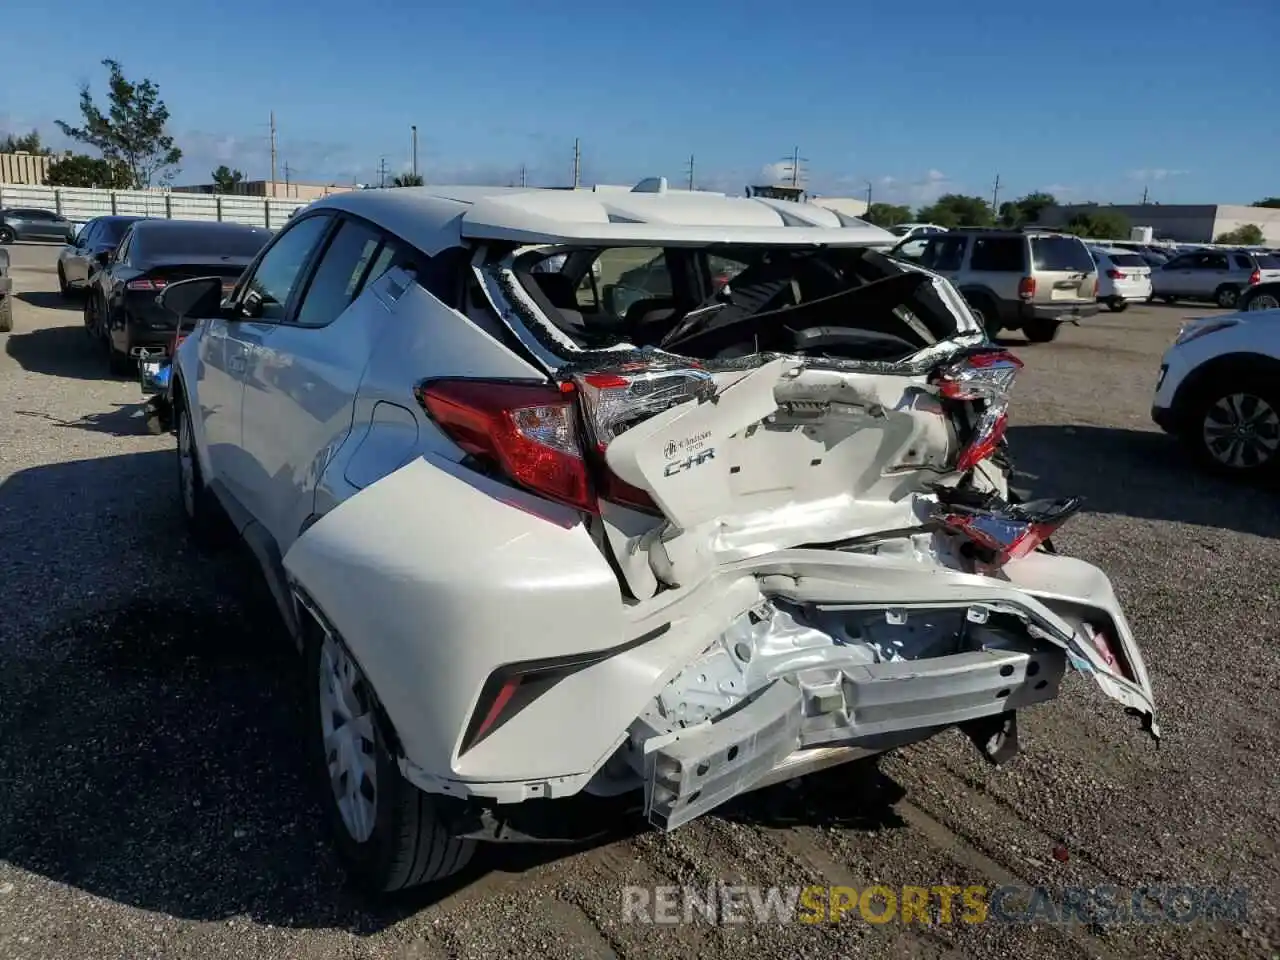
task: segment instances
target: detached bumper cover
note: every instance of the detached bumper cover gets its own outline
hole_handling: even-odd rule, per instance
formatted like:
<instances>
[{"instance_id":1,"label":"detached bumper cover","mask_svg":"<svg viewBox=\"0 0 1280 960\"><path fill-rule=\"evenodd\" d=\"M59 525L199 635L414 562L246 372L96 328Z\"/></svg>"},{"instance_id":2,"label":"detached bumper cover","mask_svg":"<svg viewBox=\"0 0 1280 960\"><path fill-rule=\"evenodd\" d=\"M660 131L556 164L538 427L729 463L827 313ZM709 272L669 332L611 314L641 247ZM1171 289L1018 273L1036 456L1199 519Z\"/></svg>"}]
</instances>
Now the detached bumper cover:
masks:
<instances>
[{"instance_id":1,"label":"detached bumper cover","mask_svg":"<svg viewBox=\"0 0 1280 960\"><path fill-rule=\"evenodd\" d=\"M1056 698L1067 661L1062 650L1047 648L1040 650L977 650L924 660L895 661L844 667L834 679L830 670L815 669L775 681L746 704L716 719L665 738L639 724L632 737L660 744L645 756L645 807L651 824L670 831L753 787L798 750L819 747L860 747L870 754L930 736L938 730Z\"/></svg>"}]
</instances>

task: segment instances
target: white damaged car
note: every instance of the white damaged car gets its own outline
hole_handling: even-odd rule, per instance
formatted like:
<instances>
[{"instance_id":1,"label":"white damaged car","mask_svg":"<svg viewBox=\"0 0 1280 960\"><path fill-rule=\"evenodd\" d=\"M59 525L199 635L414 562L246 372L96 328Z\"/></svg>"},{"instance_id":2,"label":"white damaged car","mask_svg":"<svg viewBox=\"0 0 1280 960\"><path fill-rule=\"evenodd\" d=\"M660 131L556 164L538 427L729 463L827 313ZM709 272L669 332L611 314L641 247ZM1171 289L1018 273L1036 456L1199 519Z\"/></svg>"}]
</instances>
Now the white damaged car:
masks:
<instances>
[{"instance_id":1,"label":"white damaged car","mask_svg":"<svg viewBox=\"0 0 1280 960\"><path fill-rule=\"evenodd\" d=\"M1054 698L1067 666L1084 672L1158 737L1148 670L1105 573L1054 551L1047 537L1079 508L1078 499L1020 502L1009 492L1002 434L1018 359L988 341L949 282L873 251L889 239L882 229L808 204L675 191L659 180L608 192L437 186L342 193L308 205L277 234L224 300L219 278L171 284L159 300L196 327L178 347L172 380L181 499L193 533L209 539L228 518L258 558L305 660L310 752L344 862L370 888L384 892L442 878L463 867L478 841L579 840L629 797L656 827L671 831L743 792L960 727L993 763L1017 753L1017 711Z\"/></svg>"}]
</instances>

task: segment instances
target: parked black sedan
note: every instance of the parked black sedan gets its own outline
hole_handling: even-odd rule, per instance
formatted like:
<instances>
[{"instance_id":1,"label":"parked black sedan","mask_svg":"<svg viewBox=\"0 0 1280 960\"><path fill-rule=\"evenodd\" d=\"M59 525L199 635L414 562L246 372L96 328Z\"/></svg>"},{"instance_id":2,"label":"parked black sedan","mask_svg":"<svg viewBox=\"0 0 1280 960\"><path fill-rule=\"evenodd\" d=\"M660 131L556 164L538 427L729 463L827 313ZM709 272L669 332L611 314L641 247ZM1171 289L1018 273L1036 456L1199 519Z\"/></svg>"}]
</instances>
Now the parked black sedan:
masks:
<instances>
[{"instance_id":1,"label":"parked black sedan","mask_svg":"<svg viewBox=\"0 0 1280 960\"><path fill-rule=\"evenodd\" d=\"M93 218L86 223L75 238L60 251L57 266L58 285L61 294L65 299L83 292L91 275L100 265L100 254L115 250L129 225L145 218L140 216L113 215Z\"/></svg>"},{"instance_id":2,"label":"parked black sedan","mask_svg":"<svg viewBox=\"0 0 1280 960\"><path fill-rule=\"evenodd\" d=\"M131 223L115 250L100 255L101 268L92 275L84 305L85 324L91 335L101 340L108 351L112 373L136 374L139 359L168 354L178 320L156 303L157 294L169 283L188 278L221 276L227 292L273 234L269 229L233 223L151 219Z\"/></svg>"}]
</instances>

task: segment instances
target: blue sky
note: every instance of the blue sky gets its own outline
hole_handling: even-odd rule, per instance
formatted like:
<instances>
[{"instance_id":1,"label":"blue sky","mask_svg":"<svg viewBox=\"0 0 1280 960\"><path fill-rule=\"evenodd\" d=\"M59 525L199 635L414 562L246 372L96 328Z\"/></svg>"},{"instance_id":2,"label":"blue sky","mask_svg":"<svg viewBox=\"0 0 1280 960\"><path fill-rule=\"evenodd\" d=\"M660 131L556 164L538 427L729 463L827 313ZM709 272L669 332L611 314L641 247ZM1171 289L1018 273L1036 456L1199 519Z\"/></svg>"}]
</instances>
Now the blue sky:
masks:
<instances>
[{"instance_id":1,"label":"blue sky","mask_svg":"<svg viewBox=\"0 0 1280 960\"><path fill-rule=\"evenodd\" d=\"M1146 187L1159 202L1245 202L1280 193L1280 58L1271 50L1280 31L1279 0L1096 4L995 0L784 4L737 0L663 0L623 5L487 0L478 3L311 0L112 0L110 15L73 16L69 7L44 0L7 0L0 37L0 131L40 130L56 146L65 145L52 121L78 119L78 86L86 81L101 99L107 56L121 61L129 78L151 77L172 112L170 127L186 155L176 183L207 182L209 169L224 162L260 179L269 176L269 113L277 114L279 157L300 181L375 182L382 155L392 173L410 166L412 123L419 128L419 166L430 182L510 182L525 164L530 184L566 184L571 176L574 137L581 137L583 182L631 182L655 174L682 183L692 153L698 186L738 193L799 146L809 187L819 193L861 196L916 205L949 191L989 195L998 172L1003 199L1046 188L1066 199L1137 202Z\"/></svg>"}]
</instances>

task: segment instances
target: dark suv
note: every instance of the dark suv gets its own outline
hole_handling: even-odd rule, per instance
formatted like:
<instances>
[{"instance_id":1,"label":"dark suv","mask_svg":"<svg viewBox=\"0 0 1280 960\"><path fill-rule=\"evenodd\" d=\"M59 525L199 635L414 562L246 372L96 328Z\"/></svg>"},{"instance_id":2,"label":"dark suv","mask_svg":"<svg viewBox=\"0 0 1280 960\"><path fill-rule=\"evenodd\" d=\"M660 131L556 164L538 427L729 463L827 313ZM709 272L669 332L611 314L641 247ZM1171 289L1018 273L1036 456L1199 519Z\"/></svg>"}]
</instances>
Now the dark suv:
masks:
<instances>
[{"instance_id":1,"label":"dark suv","mask_svg":"<svg viewBox=\"0 0 1280 960\"><path fill-rule=\"evenodd\" d=\"M909 238L895 246L889 253L947 277L958 289L991 337L1003 330L1021 330L1033 343L1054 340L1061 323L1096 315L1097 266L1085 243L1076 236L1040 230L1010 230L959 228L940 234Z\"/></svg>"}]
</instances>

